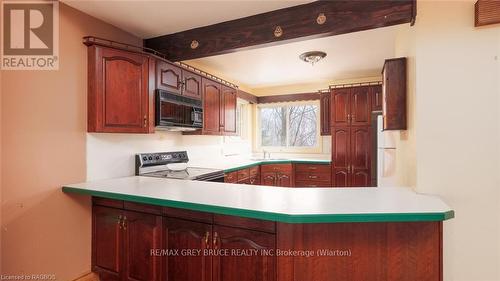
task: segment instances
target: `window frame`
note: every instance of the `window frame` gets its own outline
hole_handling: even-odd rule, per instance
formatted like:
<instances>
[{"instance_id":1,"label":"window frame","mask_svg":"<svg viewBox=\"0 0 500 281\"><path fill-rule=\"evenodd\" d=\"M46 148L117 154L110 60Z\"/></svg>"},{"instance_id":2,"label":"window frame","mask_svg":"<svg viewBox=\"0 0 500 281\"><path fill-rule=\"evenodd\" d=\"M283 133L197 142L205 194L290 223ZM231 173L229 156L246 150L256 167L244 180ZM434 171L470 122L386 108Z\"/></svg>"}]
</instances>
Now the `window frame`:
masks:
<instances>
[{"instance_id":1,"label":"window frame","mask_svg":"<svg viewBox=\"0 0 500 281\"><path fill-rule=\"evenodd\" d=\"M320 100L311 100L309 101L304 101L284 102L276 103L258 104L256 107L256 116L255 120L256 124L255 138L254 140L256 145L255 146L257 151L277 152L290 153L322 153L322 139L320 133ZM317 132L316 137L317 141L316 146L310 147L302 146L304 147L299 147L289 146L288 143L290 120L289 119L289 110L286 111L286 130L287 134L286 139L286 146L262 146L261 120L260 111L261 108L298 106L296 105L316 105L318 109L317 113L316 132Z\"/></svg>"}]
</instances>

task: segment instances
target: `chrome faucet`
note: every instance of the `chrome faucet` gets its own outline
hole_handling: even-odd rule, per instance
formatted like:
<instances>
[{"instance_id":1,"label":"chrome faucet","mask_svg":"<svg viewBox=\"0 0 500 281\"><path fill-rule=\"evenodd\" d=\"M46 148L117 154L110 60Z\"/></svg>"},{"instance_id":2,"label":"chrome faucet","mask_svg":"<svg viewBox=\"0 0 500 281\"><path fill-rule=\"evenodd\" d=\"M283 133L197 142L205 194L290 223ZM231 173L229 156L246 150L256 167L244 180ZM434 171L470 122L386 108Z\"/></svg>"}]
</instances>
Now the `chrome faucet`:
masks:
<instances>
[{"instance_id":1,"label":"chrome faucet","mask_svg":"<svg viewBox=\"0 0 500 281\"><path fill-rule=\"evenodd\" d=\"M270 159L270 152L265 151L264 149L263 151L263 159L267 159L269 158ZM268 157L268 158L266 158L266 153Z\"/></svg>"}]
</instances>

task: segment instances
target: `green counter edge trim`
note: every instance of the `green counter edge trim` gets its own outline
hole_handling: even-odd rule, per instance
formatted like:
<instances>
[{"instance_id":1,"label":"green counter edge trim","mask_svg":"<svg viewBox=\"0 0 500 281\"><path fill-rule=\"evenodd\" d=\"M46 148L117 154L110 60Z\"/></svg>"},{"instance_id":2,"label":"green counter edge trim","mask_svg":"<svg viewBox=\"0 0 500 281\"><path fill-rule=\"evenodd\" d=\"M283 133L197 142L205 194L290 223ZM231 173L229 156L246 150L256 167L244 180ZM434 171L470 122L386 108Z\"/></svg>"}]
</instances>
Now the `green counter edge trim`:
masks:
<instances>
[{"instance_id":1,"label":"green counter edge trim","mask_svg":"<svg viewBox=\"0 0 500 281\"><path fill-rule=\"evenodd\" d=\"M294 215L266 212L225 207L161 199L122 194L69 187L63 186L62 191L66 193L74 193L111 199L128 201L147 204L186 209L198 211L251 218L288 223L332 223L355 222L406 222L429 221L442 221L454 218L454 210L441 213L398 213L376 214L361 214L309 215Z\"/></svg>"},{"instance_id":2,"label":"green counter edge trim","mask_svg":"<svg viewBox=\"0 0 500 281\"><path fill-rule=\"evenodd\" d=\"M271 164L317 164L326 165L331 164L331 160L275 160L267 161L263 160L257 162L240 166L232 168L226 169L223 171L226 173L248 168L260 165Z\"/></svg>"}]
</instances>

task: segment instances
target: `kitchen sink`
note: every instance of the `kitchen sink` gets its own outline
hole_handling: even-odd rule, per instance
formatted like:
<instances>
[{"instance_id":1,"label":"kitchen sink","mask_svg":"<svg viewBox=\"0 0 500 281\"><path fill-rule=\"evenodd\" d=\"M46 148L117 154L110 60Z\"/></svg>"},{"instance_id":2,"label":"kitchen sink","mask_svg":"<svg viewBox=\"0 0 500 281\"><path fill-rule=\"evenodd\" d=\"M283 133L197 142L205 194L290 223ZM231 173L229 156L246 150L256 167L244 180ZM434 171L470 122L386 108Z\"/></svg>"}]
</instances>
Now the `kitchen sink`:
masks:
<instances>
[{"instance_id":1,"label":"kitchen sink","mask_svg":"<svg viewBox=\"0 0 500 281\"><path fill-rule=\"evenodd\" d=\"M273 161L286 160L290 160L286 158L252 158L249 160L256 161Z\"/></svg>"}]
</instances>

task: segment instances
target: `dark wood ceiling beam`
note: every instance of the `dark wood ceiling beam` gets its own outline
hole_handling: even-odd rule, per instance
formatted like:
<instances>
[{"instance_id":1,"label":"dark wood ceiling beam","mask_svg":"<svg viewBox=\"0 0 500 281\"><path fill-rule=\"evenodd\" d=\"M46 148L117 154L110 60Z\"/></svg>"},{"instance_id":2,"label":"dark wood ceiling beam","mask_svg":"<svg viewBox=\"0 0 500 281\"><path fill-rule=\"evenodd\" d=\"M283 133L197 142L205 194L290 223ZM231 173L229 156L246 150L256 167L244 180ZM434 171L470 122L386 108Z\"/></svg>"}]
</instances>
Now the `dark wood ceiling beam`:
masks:
<instances>
[{"instance_id":1,"label":"dark wood ceiling beam","mask_svg":"<svg viewBox=\"0 0 500 281\"><path fill-rule=\"evenodd\" d=\"M414 23L416 12L416 0L375 0L371 1L361 0L340 0L338 1L318 1L221 23L148 39L144 41L145 46L166 54L171 61L179 61L222 54L259 46L268 46L277 44L348 33L405 23ZM322 13L325 21L321 23ZM281 29L281 35L277 29Z\"/></svg>"}]
</instances>

